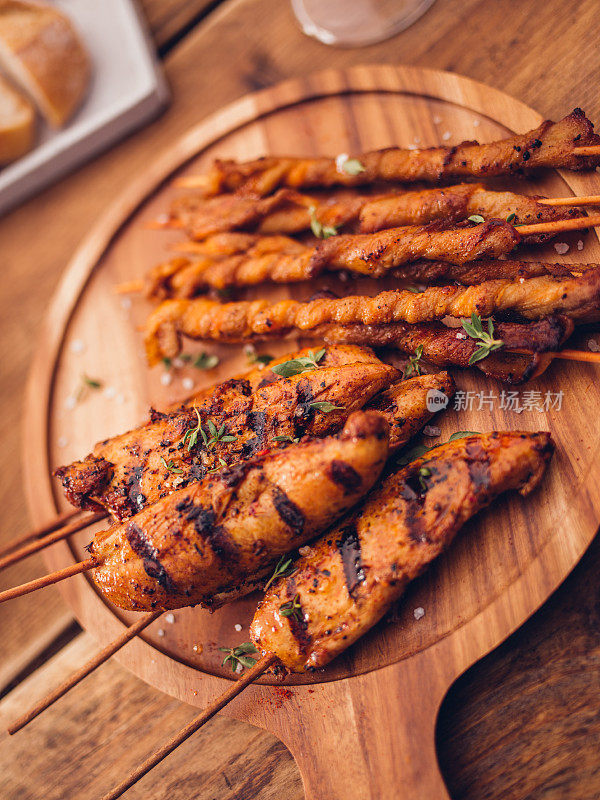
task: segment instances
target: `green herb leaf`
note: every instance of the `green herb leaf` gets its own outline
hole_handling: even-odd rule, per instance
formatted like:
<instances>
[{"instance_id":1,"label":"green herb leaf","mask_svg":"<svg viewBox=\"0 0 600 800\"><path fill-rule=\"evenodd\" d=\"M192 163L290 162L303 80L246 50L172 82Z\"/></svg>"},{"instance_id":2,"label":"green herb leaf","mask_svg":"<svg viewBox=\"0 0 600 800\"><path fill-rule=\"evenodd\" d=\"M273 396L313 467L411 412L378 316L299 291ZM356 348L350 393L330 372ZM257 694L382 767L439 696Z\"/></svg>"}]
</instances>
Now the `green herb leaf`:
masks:
<instances>
[{"instance_id":1,"label":"green herb leaf","mask_svg":"<svg viewBox=\"0 0 600 800\"><path fill-rule=\"evenodd\" d=\"M161 360L164 366L167 370L171 369L172 365L172 359L168 357L164 356Z\"/></svg>"},{"instance_id":2,"label":"green herb leaf","mask_svg":"<svg viewBox=\"0 0 600 800\"><path fill-rule=\"evenodd\" d=\"M318 368L318 362L322 359L326 352L325 348L314 352L310 350L308 356L298 358L283 362L272 367L272 371L276 374L284 378L291 377L304 372L313 370Z\"/></svg>"},{"instance_id":3,"label":"green herb leaf","mask_svg":"<svg viewBox=\"0 0 600 800\"><path fill-rule=\"evenodd\" d=\"M283 577L287 577L292 574L295 570L292 565L293 561L292 557L284 555L279 560L272 575L264 587L265 592L271 584L276 580Z\"/></svg>"},{"instance_id":4,"label":"green herb leaf","mask_svg":"<svg viewBox=\"0 0 600 800\"><path fill-rule=\"evenodd\" d=\"M189 453L197 444L198 436L200 433L206 445L207 439L202 427L200 415L198 408L194 406L194 410L197 417L197 425L194 427L189 429L185 432L181 443L185 446L187 441L187 449Z\"/></svg>"},{"instance_id":5,"label":"green herb leaf","mask_svg":"<svg viewBox=\"0 0 600 800\"><path fill-rule=\"evenodd\" d=\"M172 459L167 463L162 455L160 458L160 460L163 465L170 473L177 474L183 474L183 469L177 468L173 460Z\"/></svg>"},{"instance_id":6,"label":"green herb leaf","mask_svg":"<svg viewBox=\"0 0 600 800\"><path fill-rule=\"evenodd\" d=\"M415 286L410 285L404 287L406 290L412 293L417 294L423 293L424 289L421 289Z\"/></svg>"},{"instance_id":7,"label":"green herb leaf","mask_svg":"<svg viewBox=\"0 0 600 800\"><path fill-rule=\"evenodd\" d=\"M498 339L494 339L494 326L491 318L488 319L487 328L484 332L482 318L473 312L471 316L470 322L465 319L462 320L462 326L466 333L480 345L476 351L475 350L469 359L468 365L472 365L489 356L491 352L498 350L503 346L504 342Z\"/></svg>"},{"instance_id":8,"label":"green herb leaf","mask_svg":"<svg viewBox=\"0 0 600 800\"><path fill-rule=\"evenodd\" d=\"M516 218L517 214L513 212L506 218L506 220L508 223L512 223Z\"/></svg>"},{"instance_id":9,"label":"green herb leaf","mask_svg":"<svg viewBox=\"0 0 600 800\"><path fill-rule=\"evenodd\" d=\"M273 441L278 442L294 443L298 443L299 442L299 438L293 438L289 435L279 435L281 436L277 436L273 437Z\"/></svg>"},{"instance_id":10,"label":"green herb leaf","mask_svg":"<svg viewBox=\"0 0 600 800\"><path fill-rule=\"evenodd\" d=\"M267 354L257 354L253 346L251 345L246 345L244 348L244 352L246 356L248 363L251 364L266 365L273 360L274 356Z\"/></svg>"},{"instance_id":11,"label":"green herb leaf","mask_svg":"<svg viewBox=\"0 0 600 800\"><path fill-rule=\"evenodd\" d=\"M214 368L218 365L220 361L219 357L214 354L209 354L203 351L194 358L193 365L194 367L201 370L209 370Z\"/></svg>"},{"instance_id":12,"label":"green herb leaf","mask_svg":"<svg viewBox=\"0 0 600 800\"><path fill-rule=\"evenodd\" d=\"M96 379L90 377L84 374L82 376L82 380L87 387L94 389L100 389L102 386L102 382Z\"/></svg>"},{"instance_id":13,"label":"green herb leaf","mask_svg":"<svg viewBox=\"0 0 600 800\"><path fill-rule=\"evenodd\" d=\"M478 432L470 431L458 431L449 436L448 442L450 442L473 435L478 435Z\"/></svg>"},{"instance_id":14,"label":"green herb leaf","mask_svg":"<svg viewBox=\"0 0 600 800\"><path fill-rule=\"evenodd\" d=\"M324 226L317 218L316 213L317 209L314 205L309 208L311 230L315 237L325 239L337 235L338 229L333 226Z\"/></svg>"},{"instance_id":15,"label":"green herb leaf","mask_svg":"<svg viewBox=\"0 0 600 800\"><path fill-rule=\"evenodd\" d=\"M222 663L222 667L229 663L233 672L237 672L239 664L244 668L250 668L254 667L257 659L251 658L248 654L259 652L252 642L247 642L233 648L219 647L219 651L227 653Z\"/></svg>"},{"instance_id":16,"label":"green herb leaf","mask_svg":"<svg viewBox=\"0 0 600 800\"><path fill-rule=\"evenodd\" d=\"M431 476L431 470L426 467L421 467L418 471L418 476L419 482L423 491L427 491L428 487L427 483L425 479Z\"/></svg>"},{"instance_id":17,"label":"green herb leaf","mask_svg":"<svg viewBox=\"0 0 600 800\"><path fill-rule=\"evenodd\" d=\"M423 345L418 345L413 356L410 357L403 374L404 380L413 376L418 376L422 374L422 368L420 363L423 353Z\"/></svg>"},{"instance_id":18,"label":"green herb leaf","mask_svg":"<svg viewBox=\"0 0 600 800\"><path fill-rule=\"evenodd\" d=\"M344 410L344 407L335 405L328 401L318 401L309 403L309 408L318 410L324 413L329 413L335 410Z\"/></svg>"},{"instance_id":19,"label":"green herb leaf","mask_svg":"<svg viewBox=\"0 0 600 800\"><path fill-rule=\"evenodd\" d=\"M425 445L416 445L404 453L400 456L397 462L399 466L405 466L418 458L422 456L426 453L431 449Z\"/></svg>"},{"instance_id":20,"label":"green herb leaf","mask_svg":"<svg viewBox=\"0 0 600 800\"><path fill-rule=\"evenodd\" d=\"M365 167L358 159L352 158L354 159L348 159L342 163L342 170L347 174L351 176L356 176L362 172L366 171Z\"/></svg>"},{"instance_id":21,"label":"green herb leaf","mask_svg":"<svg viewBox=\"0 0 600 800\"><path fill-rule=\"evenodd\" d=\"M475 214L468 217L468 221L479 224L485 222L484 217L478 214Z\"/></svg>"},{"instance_id":22,"label":"green herb leaf","mask_svg":"<svg viewBox=\"0 0 600 800\"><path fill-rule=\"evenodd\" d=\"M302 622L302 609L299 594L296 594L292 600L282 604L279 608L280 614L284 617L293 617Z\"/></svg>"}]
</instances>

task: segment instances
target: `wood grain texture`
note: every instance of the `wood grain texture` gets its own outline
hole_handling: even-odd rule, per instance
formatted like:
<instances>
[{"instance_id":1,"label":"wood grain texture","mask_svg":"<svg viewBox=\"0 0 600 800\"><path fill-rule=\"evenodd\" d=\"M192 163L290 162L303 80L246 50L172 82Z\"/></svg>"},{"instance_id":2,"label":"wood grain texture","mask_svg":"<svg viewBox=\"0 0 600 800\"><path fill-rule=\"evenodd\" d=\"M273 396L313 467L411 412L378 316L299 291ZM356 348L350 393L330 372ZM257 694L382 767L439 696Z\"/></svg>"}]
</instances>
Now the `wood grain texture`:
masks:
<instances>
[{"instance_id":1,"label":"wood grain texture","mask_svg":"<svg viewBox=\"0 0 600 800\"><path fill-rule=\"evenodd\" d=\"M596 44L598 9L595 0L566 4L556 0L538 0L518 5L510 0L454 2L439 0L416 25L388 42L360 50L335 50L301 36L287 3L276 0L242 0L224 3L170 53L165 66L174 92L173 105L161 119L0 221L3 261L0 352L0 433L2 437L0 498L3 510L2 541L27 529L29 522L24 502L20 464L21 404L24 383L48 297L52 294L66 260L120 185L137 176L154 153L206 114L250 90L323 67L369 62L410 63L453 70L491 84L521 98L547 116L559 116L577 103L583 106L593 120L600 118L600 101L596 89L600 52ZM487 797L499 797L509 785L511 798L541 798L550 789L556 797L590 800L600 795L597 754L600 720L573 698L593 687L584 697L592 701L600 673L596 653L600 638L596 597L591 579L600 567L600 553L596 546L586 557L590 579L586 584L578 569L568 587L558 590L558 606L545 606L527 626L527 636L517 635L466 676L459 696L460 716L440 746L441 756L450 747L444 763L452 792L475 800L479 783L486 782ZM30 662L71 618L56 589L47 589L42 604L30 596L0 609L0 634L3 644L0 683ZM505 697L518 695L524 662L528 668L529 689L521 698L516 718L536 715L538 690L544 692L544 707L553 725L538 729L537 787L530 789L524 778L530 774L529 741L518 729L503 737ZM44 566L34 558L0 577L2 588L37 576ZM575 759L565 769L561 758L579 729L578 758L588 765L586 781L573 780ZM76 749L77 762L56 762L56 786L78 766L81 774L94 742ZM257 759L243 762L252 775L277 787L279 777ZM45 739L31 734L29 753L39 758L39 775L46 775ZM54 734L51 758L59 752L62 716L53 716ZM576 685L568 679L568 663L575 652L580 676ZM39 781L19 775L20 784L35 796ZM468 731L476 731L478 748L461 744ZM3 771L15 767L4 747L0 752ZM226 785L215 785L214 798L230 798ZM113 732L98 716L96 730L107 736ZM244 732L245 724L219 720ZM223 52L235 52L235 58L223 59ZM185 790L175 798L189 798ZM485 751L487 761L475 756ZM559 680L560 692L551 689Z\"/></svg>"},{"instance_id":2,"label":"wood grain texture","mask_svg":"<svg viewBox=\"0 0 600 800\"><path fill-rule=\"evenodd\" d=\"M183 35L215 4L215 0L143 0L142 5L152 35L157 47L161 49L168 48Z\"/></svg>"},{"instance_id":3,"label":"wood grain texture","mask_svg":"<svg viewBox=\"0 0 600 800\"><path fill-rule=\"evenodd\" d=\"M521 415L495 407L446 413L441 421L443 442L455 430L550 429L557 444L556 462L540 492L525 502L512 499L502 504L503 513L486 513L410 593L393 620L373 631L322 673L296 677L284 709L275 714L269 704L273 689L253 685L224 711L274 731L291 750L300 768L307 798L342 798L353 792L363 800L380 798L388 785L398 785L397 796L409 798L419 791L433 798L447 796L436 766L433 731L440 701L455 677L524 621L572 568L595 533L600 509L596 455L600 442L591 422L600 403L600 395L593 388L594 365L562 364L535 383L541 399L549 391L565 393L561 413L533 411ZM246 159L287 150L314 155L374 149L392 144L435 144L448 129L454 142L468 138L474 129L484 142L536 127L540 116L506 95L452 74L402 67L358 67L341 72L330 70L253 94L213 115L177 142L113 203L76 252L49 308L46 331L32 367L26 414L26 425L50 456L48 462L26 451L26 482L33 514L45 520L53 510L55 485L48 478L51 469L91 448L93 441L134 425L147 407L173 403L181 393L176 381L165 390L158 370L149 373L140 354L139 328L149 308L141 299L126 311L110 287L139 277L151 263L167 257L170 237L147 230L147 223L168 207L174 191L167 178L204 169L216 155ZM117 657L155 686L202 707L225 687L217 645L230 644L235 624L248 625L256 598L249 598L209 614L196 609L179 610L174 626L156 624ZM86 577L80 576L61 585L82 624L106 644L111 640L118 617L97 595ZM522 189L562 197L570 190L589 194L600 190L596 174L565 173L520 183ZM65 412L83 369L75 343L85 345L87 372L123 394L119 408L101 393L91 393L70 412ZM242 371L245 358L241 347L219 347L220 366L195 378L198 388ZM53 570L83 558L85 535L73 549L61 542L46 558ZM462 392L493 392L497 385L463 373L457 383ZM288 286L251 289L250 295L291 296ZM585 259L599 260L599 243L593 234L586 239ZM411 610L418 605L428 609L425 619L416 624ZM309 296L315 284L292 290ZM193 643L202 643L202 653L192 654ZM279 352L290 347L289 342L276 345Z\"/></svg>"}]
</instances>

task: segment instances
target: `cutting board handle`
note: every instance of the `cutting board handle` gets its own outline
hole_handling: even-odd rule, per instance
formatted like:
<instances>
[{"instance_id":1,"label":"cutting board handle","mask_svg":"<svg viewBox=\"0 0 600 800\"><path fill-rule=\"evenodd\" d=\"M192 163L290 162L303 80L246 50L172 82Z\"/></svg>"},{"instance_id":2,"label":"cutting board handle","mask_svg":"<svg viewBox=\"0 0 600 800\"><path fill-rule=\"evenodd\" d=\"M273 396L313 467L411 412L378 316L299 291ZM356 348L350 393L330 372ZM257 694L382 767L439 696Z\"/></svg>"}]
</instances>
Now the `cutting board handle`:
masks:
<instances>
[{"instance_id":1,"label":"cutting board handle","mask_svg":"<svg viewBox=\"0 0 600 800\"><path fill-rule=\"evenodd\" d=\"M283 739L295 758L303 780L306 800L397 800L450 800L439 769L435 748L435 725L440 704L456 674L447 675L447 666L436 661L434 649L383 669L345 680L313 686L311 695L305 693L286 704L285 714L279 713L279 730L273 731ZM325 690L320 698L321 686Z\"/></svg>"}]
</instances>

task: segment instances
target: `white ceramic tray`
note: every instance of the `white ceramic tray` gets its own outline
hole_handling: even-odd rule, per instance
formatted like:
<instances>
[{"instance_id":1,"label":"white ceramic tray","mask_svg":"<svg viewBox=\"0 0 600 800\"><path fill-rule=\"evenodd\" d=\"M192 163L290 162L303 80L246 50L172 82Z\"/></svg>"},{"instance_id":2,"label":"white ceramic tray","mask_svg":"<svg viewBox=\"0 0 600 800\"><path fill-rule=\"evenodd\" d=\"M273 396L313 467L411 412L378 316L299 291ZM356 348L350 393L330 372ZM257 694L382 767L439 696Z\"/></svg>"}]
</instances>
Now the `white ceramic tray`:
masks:
<instances>
[{"instance_id":1,"label":"white ceramic tray","mask_svg":"<svg viewBox=\"0 0 600 800\"><path fill-rule=\"evenodd\" d=\"M32 151L0 171L0 214L4 213L152 118L165 106L169 96L168 88L155 55L154 46L132 0L55 0L55 5L69 15L85 42L92 60L92 77L89 92L83 104L65 128L56 131L49 128L38 118L37 144Z\"/></svg>"}]
</instances>

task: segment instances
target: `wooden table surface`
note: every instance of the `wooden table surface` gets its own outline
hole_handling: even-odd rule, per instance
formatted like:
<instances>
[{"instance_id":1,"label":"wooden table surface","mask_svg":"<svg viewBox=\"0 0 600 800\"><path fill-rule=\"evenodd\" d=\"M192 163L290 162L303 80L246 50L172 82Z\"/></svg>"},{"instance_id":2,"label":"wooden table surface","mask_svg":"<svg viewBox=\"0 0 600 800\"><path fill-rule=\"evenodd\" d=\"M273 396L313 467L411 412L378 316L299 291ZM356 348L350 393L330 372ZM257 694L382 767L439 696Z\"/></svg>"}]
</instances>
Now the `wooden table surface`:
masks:
<instances>
[{"instance_id":1,"label":"wooden table surface","mask_svg":"<svg viewBox=\"0 0 600 800\"><path fill-rule=\"evenodd\" d=\"M287 0L144 0L143 4L173 92L173 102L162 118L0 220L3 279L0 294L0 401L2 542L28 529L28 520L21 483L20 449L40 446L20 427L24 386L40 323L64 265L92 223L128 179L144 169L146 161L206 115L246 92L319 69L363 63L403 63L452 70L503 89L550 117L559 117L579 104L600 124L598 23L600 7L597 1L515 0L440 0L410 29L383 44L357 50L328 48L300 34ZM600 543L597 539L568 580L525 626L454 684L441 711L438 730L438 756L453 799L592 800L600 797L600 585ZM0 734L0 797L4 800L90 800L101 796L159 743L193 716L194 710L150 688L115 663L108 663L15 737ZM286 748L268 734L241 722L217 717L128 793L126 797L178 800L302 800L300 776ZM95 652L94 639L78 627L56 589L0 606L0 727ZM42 574L42 559L35 557L0 574L0 589Z\"/></svg>"}]
</instances>

